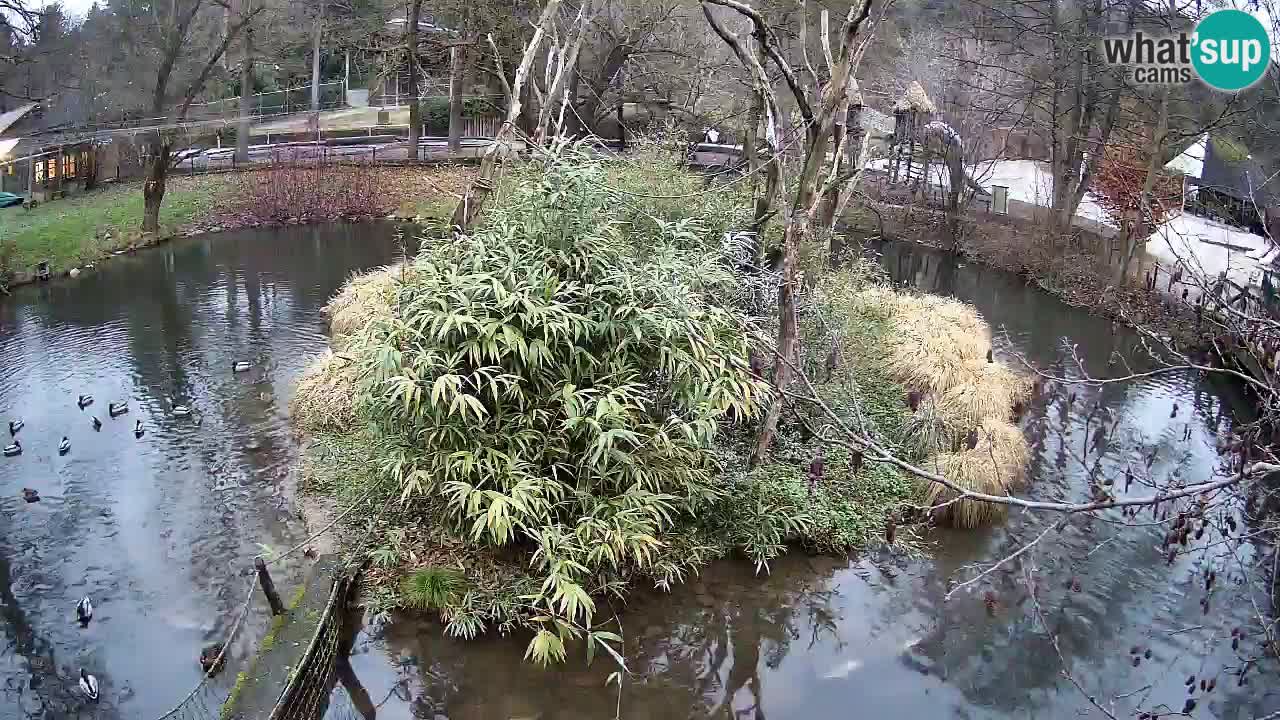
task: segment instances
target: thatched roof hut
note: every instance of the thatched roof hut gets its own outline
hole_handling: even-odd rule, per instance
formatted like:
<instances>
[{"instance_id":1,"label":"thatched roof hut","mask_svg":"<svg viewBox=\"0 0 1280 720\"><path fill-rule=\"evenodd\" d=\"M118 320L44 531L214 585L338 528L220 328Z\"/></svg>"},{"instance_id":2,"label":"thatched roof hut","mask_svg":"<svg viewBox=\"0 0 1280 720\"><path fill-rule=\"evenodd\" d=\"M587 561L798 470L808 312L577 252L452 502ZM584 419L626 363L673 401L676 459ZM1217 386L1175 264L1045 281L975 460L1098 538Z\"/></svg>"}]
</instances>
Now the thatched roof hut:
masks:
<instances>
[{"instance_id":1,"label":"thatched roof hut","mask_svg":"<svg viewBox=\"0 0 1280 720\"><path fill-rule=\"evenodd\" d=\"M927 95L921 84L917 81L912 81L902 96L895 104L893 108L895 113L913 112L931 115L937 113L937 108Z\"/></svg>"}]
</instances>

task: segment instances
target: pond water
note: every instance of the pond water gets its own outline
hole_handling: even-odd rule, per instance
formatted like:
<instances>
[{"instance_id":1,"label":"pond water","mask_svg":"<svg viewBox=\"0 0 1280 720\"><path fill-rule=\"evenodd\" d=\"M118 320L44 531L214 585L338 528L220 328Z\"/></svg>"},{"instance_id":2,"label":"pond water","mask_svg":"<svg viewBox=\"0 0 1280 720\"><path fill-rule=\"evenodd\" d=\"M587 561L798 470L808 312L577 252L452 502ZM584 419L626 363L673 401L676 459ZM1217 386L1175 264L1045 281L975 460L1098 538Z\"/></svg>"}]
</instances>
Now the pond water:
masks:
<instances>
[{"instance_id":1,"label":"pond water","mask_svg":"<svg viewBox=\"0 0 1280 720\"><path fill-rule=\"evenodd\" d=\"M619 611L626 635L625 655L632 674L620 693L605 681L615 667L605 657L586 668L580 651L563 667L543 670L521 661L527 637L487 637L468 642L448 639L437 623L407 619L373 624L357 637L351 664L369 699L361 711L339 690L327 717L480 719L731 718L806 720L814 718L1105 718L1071 679L1122 718L1142 712L1180 713L1189 697L1196 700L1193 717L1246 720L1280 709L1270 663L1251 670L1242 686L1234 673L1261 651L1254 637L1232 650L1232 629L1248 626L1255 609L1240 577L1257 569L1250 547L1231 554L1209 544L1168 566L1158 546L1165 528L1139 518L1132 527L1117 511L1052 534L1032 552L947 601L948 589L1036 538L1056 519L1015 514L1002 526L983 531L933 533L928 554L914 559L876 550L855 558L789 556L773 563L770 575L756 576L747 562L721 561L673 593L641 592ZM1247 405L1232 387L1167 373L1136 383L1081 390L1070 405L1062 393L1032 408L1023 421L1032 448L1030 497L1044 499L1085 498L1091 474L1127 466L1143 468L1154 449L1151 474L1201 481L1220 471L1216 444ZM1107 361L1113 349L1137 363L1136 336L1024 285L1018 278L909 245L880 246L883 263L895 280L973 303L998 331L997 356L1010 363L1015 352L1054 374L1079 377L1069 345L1095 378L1112 374ZM1116 412L1117 428L1082 461L1082 447L1099 423L1098 404ZM1205 613L1203 571L1209 566L1220 576ZM1038 587L1039 607L1027 597L1028 572ZM1214 679L1214 690L1201 692L1199 680Z\"/></svg>"},{"instance_id":2,"label":"pond water","mask_svg":"<svg viewBox=\"0 0 1280 720\"><path fill-rule=\"evenodd\" d=\"M21 289L0 302L0 421L22 417L24 454L0 460L0 720L78 716L156 718L196 684L200 647L223 633L241 603L242 571L260 547L288 548L304 535L285 490L295 449L286 418L289 388L309 357L326 346L319 309L351 271L389 262L401 252L388 227L337 227L225 233L116 259L78 280ZM489 636L468 643L445 638L436 623L413 620L371 624L356 637L346 686L363 685L355 703L341 685L335 690L328 717L437 718L827 718L1104 718L1062 672L1104 703L1115 697L1118 718L1137 708L1174 713L1196 697L1195 717L1243 720L1280 709L1269 665L1251 671L1244 686L1231 674L1261 650L1253 637L1232 651L1231 629L1249 624L1254 600L1235 579L1258 568L1250 548L1225 557L1217 545L1166 565L1158 548L1161 527L1129 527L1117 512L1054 534L1024 559L945 601L948 588L1039 535L1051 519L1018 515L991 531L931 534L929 551L917 559L877 550L852 558L789 556L758 577L746 562L721 562L673 593L640 592L621 611L630 676L620 692L605 685L609 658L545 670L521 662L526 638ZM1031 497L1081 497L1099 456L1105 469L1152 461L1153 471L1202 481L1220 469L1214 446L1246 404L1230 387L1169 374L1038 404L1024 420L1033 449ZM993 326L1006 326L996 351L1008 361L1015 350L1054 373L1077 373L1063 343L1073 344L1092 374L1106 375L1111 350L1132 356L1136 338L1000 273L906 246L885 246L883 259L895 278L974 303ZM224 691L265 629L268 611L258 601L217 689ZM1081 463L1091 410L1100 402L1115 411L1119 427ZM82 665L103 681L103 703L90 711L74 689ZM300 556L274 572L286 592L299 581L307 561ZM90 593L98 611L85 631L74 624L74 603ZM1201 571L1210 563L1221 575L1205 614ZM1215 691L1188 695L1184 679L1216 678ZM112 400L129 400L130 413L111 421L105 407ZM1026 598L1026 572L1039 582L1039 611ZM173 403L193 406L204 422L172 416ZM40 503L23 503L23 487L40 490ZM249 373L230 372L236 359L256 363ZM74 400L93 393L96 403L81 412ZM69 455L56 453L63 434L72 441ZM1058 640L1061 657L1041 625L1040 615ZM135 440L132 425L141 418L147 434Z\"/></svg>"},{"instance_id":3,"label":"pond water","mask_svg":"<svg viewBox=\"0 0 1280 720\"><path fill-rule=\"evenodd\" d=\"M352 272L388 262L401 252L388 226L336 226L239 232L186 240L107 262L78 279L20 288L0 302L0 421L23 419L21 456L0 459L0 719L72 717L86 708L76 686L81 666L99 678L102 698L96 717L156 718L195 686L201 674L197 659L204 643L220 638L242 602L246 578L239 576L262 545L283 549L306 535L286 494L288 469L295 452L287 424L287 403L294 380L309 358L327 346L320 308ZM222 694L265 627L268 612L256 606L220 680ZM298 583L305 559L299 556L273 572L286 591ZM74 605L87 594L95 605L94 621L83 631L75 622ZM107 403L127 401L130 412L111 420ZM250 372L232 374L233 361L254 362ZM96 401L82 411L76 404L80 394L91 394ZM38 503L23 502L23 487L39 491ZM190 406L194 415L175 418L173 404ZM70 453L58 455L61 437L70 439ZM139 440L132 431L139 419L145 432Z\"/></svg>"}]
</instances>

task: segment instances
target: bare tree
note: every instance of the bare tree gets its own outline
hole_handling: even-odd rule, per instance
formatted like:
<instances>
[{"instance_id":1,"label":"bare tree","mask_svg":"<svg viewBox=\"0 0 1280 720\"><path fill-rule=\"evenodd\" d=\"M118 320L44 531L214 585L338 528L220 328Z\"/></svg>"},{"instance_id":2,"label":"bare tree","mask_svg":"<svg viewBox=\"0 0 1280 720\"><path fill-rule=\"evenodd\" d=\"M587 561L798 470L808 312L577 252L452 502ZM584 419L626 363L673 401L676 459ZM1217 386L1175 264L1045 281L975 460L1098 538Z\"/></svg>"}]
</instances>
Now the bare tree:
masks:
<instances>
[{"instance_id":1,"label":"bare tree","mask_svg":"<svg viewBox=\"0 0 1280 720\"><path fill-rule=\"evenodd\" d=\"M164 196L175 136L179 133L192 104L203 88L229 46L244 28L262 9L262 4L254 4L227 21L221 40L213 40L211 49L199 60L191 56L198 45L193 39L201 11L211 7L230 8L225 0L175 0L135 13L134 21L149 22L150 33L159 51L159 63L155 71L150 110L160 124L151 134L150 149L144 168L144 212L141 229L145 233L159 232L159 215ZM176 72L180 70L189 70L190 78L185 87L175 96L170 89ZM193 67L185 67L193 58L197 61ZM170 112L176 99L177 109Z\"/></svg>"},{"instance_id":2,"label":"bare tree","mask_svg":"<svg viewBox=\"0 0 1280 720\"><path fill-rule=\"evenodd\" d=\"M408 65L409 85L413 96L410 100L409 111L408 159L417 160L419 156L420 135L422 122L421 115L421 102L419 98L418 49L419 28L421 20L422 0L411 0L405 30L405 53Z\"/></svg>"},{"instance_id":3,"label":"bare tree","mask_svg":"<svg viewBox=\"0 0 1280 720\"><path fill-rule=\"evenodd\" d=\"M776 130L781 123L782 113L769 82L769 77L757 55L748 49L742 37L731 31L717 18L713 6L728 8L749 21L752 39L770 63L780 74L800 115L804 140L803 160L785 216L781 264L781 280L778 292L779 326L773 381L776 395L759 432L751 459L753 464L761 462L772 444L791 380L798 339L796 296L798 282L796 263L800 248L812 239L814 214L823 197L825 184L836 180L827 166L827 156L837 115L841 108L846 108L861 32L870 12L872 2L865 0L850 7L840 27L829 80L821 90L807 89L782 52L776 33L764 17L752 6L737 0L702 0L704 15L715 32L732 50L741 63L753 72L758 92L763 96L767 138L772 156L768 162L781 163Z\"/></svg>"},{"instance_id":4,"label":"bare tree","mask_svg":"<svg viewBox=\"0 0 1280 720\"><path fill-rule=\"evenodd\" d=\"M520 62L511 81L507 81L502 65L500 52L492 35L486 36L494 56L498 76L504 88L504 95L509 98L506 118L482 156L479 174L460 200L452 216L452 223L457 232L465 232L469 229L493 190L499 157L507 148L511 140L516 134L516 126L521 114L521 97L541 44L560 4L560 0L547 0L536 25L533 34L524 47Z\"/></svg>"}]
</instances>

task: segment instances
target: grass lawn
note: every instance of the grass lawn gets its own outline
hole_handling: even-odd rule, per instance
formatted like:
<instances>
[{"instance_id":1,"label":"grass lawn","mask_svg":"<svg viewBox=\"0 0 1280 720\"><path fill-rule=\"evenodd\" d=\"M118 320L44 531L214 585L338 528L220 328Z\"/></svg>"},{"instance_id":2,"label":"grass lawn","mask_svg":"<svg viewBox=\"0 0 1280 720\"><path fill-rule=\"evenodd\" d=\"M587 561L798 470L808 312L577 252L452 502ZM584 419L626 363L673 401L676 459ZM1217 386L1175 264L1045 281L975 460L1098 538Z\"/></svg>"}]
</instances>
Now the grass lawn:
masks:
<instances>
[{"instance_id":1,"label":"grass lawn","mask_svg":"<svg viewBox=\"0 0 1280 720\"><path fill-rule=\"evenodd\" d=\"M13 271L32 271L37 262L49 260L51 272L58 273L97 259L136 240L143 212L143 196L140 182L110 186L87 194L44 203L31 211L17 207L0 210L0 242L14 244L8 264ZM170 179L161 211L161 235L203 218L216 208L230 186L225 176L215 175L195 178L176 177ZM100 237L110 231L110 241Z\"/></svg>"}]
</instances>

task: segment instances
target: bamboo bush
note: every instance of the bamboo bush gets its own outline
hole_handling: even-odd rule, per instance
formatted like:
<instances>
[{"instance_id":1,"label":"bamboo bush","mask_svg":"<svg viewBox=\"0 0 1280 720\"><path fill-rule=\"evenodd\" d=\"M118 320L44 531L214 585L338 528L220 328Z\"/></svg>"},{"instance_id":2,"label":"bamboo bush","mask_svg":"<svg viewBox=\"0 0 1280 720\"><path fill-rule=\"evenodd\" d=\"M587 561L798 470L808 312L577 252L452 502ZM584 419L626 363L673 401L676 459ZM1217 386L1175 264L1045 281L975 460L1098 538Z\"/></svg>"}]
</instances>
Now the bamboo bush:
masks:
<instances>
[{"instance_id":1,"label":"bamboo bush","mask_svg":"<svg viewBox=\"0 0 1280 720\"><path fill-rule=\"evenodd\" d=\"M731 312L706 299L734 284L732 275L712 257L684 250L707 231L695 221L668 222L655 217L638 244L631 224L615 218L620 199L608 189L602 168L593 162L554 163L492 210L480 230L453 243L431 243L408 269L409 280L392 291L373 281L374 302L395 295L395 306L366 323L349 349L359 360L361 410L393 444L382 466L408 503L442 499L443 519L476 546L528 548L531 569L542 578L541 589L527 603L543 617L531 650L541 661L577 627L591 627L595 606L592 594L607 584L604 575L649 570L664 551L663 535L721 493L710 454L721 420L755 416L766 388L748 373L746 340ZM361 306L337 306L334 321Z\"/></svg>"}]
</instances>

